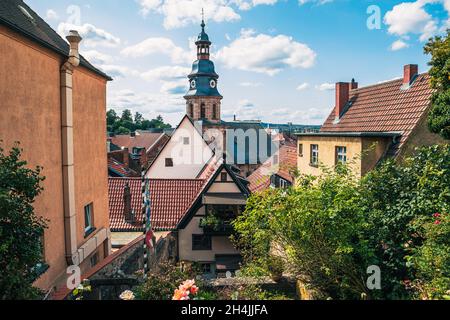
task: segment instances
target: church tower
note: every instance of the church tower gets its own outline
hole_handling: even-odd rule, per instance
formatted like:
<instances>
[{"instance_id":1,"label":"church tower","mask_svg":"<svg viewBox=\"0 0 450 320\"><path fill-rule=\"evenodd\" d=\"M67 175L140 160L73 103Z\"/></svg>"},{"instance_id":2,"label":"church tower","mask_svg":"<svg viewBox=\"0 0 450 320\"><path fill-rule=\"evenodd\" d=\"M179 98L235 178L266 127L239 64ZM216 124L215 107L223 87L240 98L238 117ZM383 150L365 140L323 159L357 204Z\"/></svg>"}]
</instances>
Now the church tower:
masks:
<instances>
[{"instance_id":1,"label":"church tower","mask_svg":"<svg viewBox=\"0 0 450 320\"><path fill-rule=\"evenodd\" d=\"M186 103L186 113L193 121L204 120L212 122L219 122L221 119L221 103L222 97L218 91L217 87L219 75L216 74L214 64L210 59L210 49L211 43L208 36L205 31L205 23L203 18L201 25L202 30L198 37L196 42L197 50L197 60L193 63L192 72L188 75L189 83L189 92L185 95Z\"/></svg>"}]
</instances>

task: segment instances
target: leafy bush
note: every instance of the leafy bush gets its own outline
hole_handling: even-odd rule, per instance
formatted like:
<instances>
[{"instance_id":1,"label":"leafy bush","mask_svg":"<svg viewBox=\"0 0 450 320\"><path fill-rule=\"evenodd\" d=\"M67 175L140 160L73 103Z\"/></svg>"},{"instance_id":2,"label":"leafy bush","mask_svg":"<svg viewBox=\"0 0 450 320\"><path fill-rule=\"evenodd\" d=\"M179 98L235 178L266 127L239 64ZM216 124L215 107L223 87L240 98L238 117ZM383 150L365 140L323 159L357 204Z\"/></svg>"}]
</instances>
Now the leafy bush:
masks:
<instances>
[{"instance_id":1,"label":"leafy bush","mask_svg":"<svg viewBox=\"0 0 450 320\"><path fill-rule=\"evenodd\" d=\"M445 219L438 225L425 220L437 212L450 212L450 145L440 145L420 149L415 156L405 159L401 162L387 161L360 180L355 178L344 165L335 170L327 169L321 177L299 176L297 187L284 190L270 190L260 194L252 195L243 214L235 220L234 226L238 234L235 238L236 245L243 250L245 263L253 268L257 266L262 270L269 270L268 253L273 245L282 248L287 257L286 267L325 298L340 299L405 299L417 297L417 292L429 298L445 298L448 290L448 253L450 249ZM380 266L382 274L381 290L369 290L366 286L367 268L372 265ZM439 266L434 272L430 266Z\"/></svg>"},{"instance_id":2,"label":"leafy bush","mask_svg":"<svg viewBox=\"0 0 450 320\"><path fill-rule=\"evenodd\" d=\"M33 204L36 198L42 192L41 182L45 179L40 174L42 168L29 169L26 162L21 160L21 150L16 145L8 154L4 154L4 150L0 147L0 266L0 300L7 299L13 300L32 299L40 297L42 292L31 285L39 276L37 265L43 261L42 253L43 251L41 238L47 223L43 218L37 216L34 211Z\"/></svg>"},{"instance_id":3,"label":"leafy bush","mask_svg":"<svg viewBox=\"0 0 450 320\"><path fill-rule=\"evenodd\" d=\"M262 194L253 195L247 205L246 211L234 223L235 229L239 232L238 245L244 248L244 258L248 261L257 261L268 266L269 262L266 257L273 243L284 249L288 257L289 267L298 275L307 278L314 286L322 289L326 295L336 298L355 298L367 291L364 285L363 277L365 270L362 266L371 255L366 243L360 236L365 227L363 212L358 204L359 192L357 179L351 175L350 170L336 170L316 179L309 176L299 176L298 187L285 190L269 190Z\"/></svg>"},{"instance_id":4,"label":"leafy bush","mask_svg":"<svg viewBox=\"0 0 450 320\"><path fill-rule=\"evenodd\" d=\"M223 226L224 222L224 221L214 214L208 214L207 216L201 219L200 223L200 227L205 228L211 228L216 231L217 231Z\"/></svg>"},{"instance_id":5,"label":"leafy bush","mask_svg":"<svg viewBox=\"0 0 450 320\"><path fill-rule=\"evenodd\" d=\"M144 283L135 290L137 300L171 300L173 296L174 291L178 288L179 284L192 277L192 275L186 272L181 271L181 269L170 263L162 263L159 267L159 271L149 273L146 282Z\"/></svg>"},{"instance_id":6,"label":"leafy bush","mask_svg":"<svg viewBox=\"0 0 450 320\"><path fill-rule=\"evenodd\" d=\"M446 213L436 213L431 217L421 217L411 223L416 226L416 230L421 230L419 237L424 239L422 246L411 248L411 255L406 257L409 265L416 273L416 278L410 285L417 290L420 298L425 299L443 299L448 297L450 292L450 214Z\"/></svg>"},{"instance_id":7,"label":"leafy bush","mask_svg":"<svg viewBox=\"0 0 450 320\"><path fill-rule=\"evenodd\" d=\"M399 164L393 161L388 161L362 179L360 206L364 209L367 222L370 228L366 229L364 237L369 243L370 247L375 250L376 258L374 264L379 265L382 271L382 291L376 293L380 298L403 299L410 297L411 292L405 287L404 280L413 279L415 275L412 269L407 267L405 258L412 247L420 247L425 239L419 235L421 231L413 221L422 217L428 217L437 212L449 212L450 206L450 156L450 145L421 148L415 156L405 159L403 163Z\"/></svg>"},{"instance_id":8,"label":"leafy bush","mask_svg":"<svg viewBox=\"0 0 450 320\"><path fill-rule=\"evenodd\" d=\"M269 257L267 266L270 273L274 281L278 281L283 275L284 267L282 258L278 256L273 256L273 255Z\"/></svg>"}]
</instances>

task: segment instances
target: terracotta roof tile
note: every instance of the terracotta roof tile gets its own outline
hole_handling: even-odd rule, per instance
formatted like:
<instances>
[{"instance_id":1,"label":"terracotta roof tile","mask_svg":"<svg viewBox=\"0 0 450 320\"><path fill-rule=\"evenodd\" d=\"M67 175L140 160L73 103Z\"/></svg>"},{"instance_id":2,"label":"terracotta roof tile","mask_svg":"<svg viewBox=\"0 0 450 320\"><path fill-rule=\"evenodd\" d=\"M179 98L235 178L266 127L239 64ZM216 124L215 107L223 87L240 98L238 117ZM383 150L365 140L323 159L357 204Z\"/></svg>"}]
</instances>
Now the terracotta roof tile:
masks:
<instances>
[{"instance_id":1,"label":"terracotta roof tile","mask_svg":"<svg viewBox=\"0 0 450 320\"><path fill-rule=\"evenodd\" d=\"M125 164L122 163L113 158L109 157L108 160L108 169L123 177L136 177L140 175L134 171L131 169L126 167Z\"/></svg>"},{"instance_id":2,"label":"terracotta roof tile","mask_svg":"<svg viewBox=\"0 0 450 320\"><path fill-rule=\"evenodd\" d=\"M279 151L276 155L279 155L279 161L280 165L277 172L272 172L271 165L272 157L268 160L250 175L247 179L249 182L249 189L252 193L265 190L265 189L269 188L271 181L270 183L271 174L277 174L282 178L292 183L293 183L294 178L291 173L291 170L297 168L297 147L293 145L281 145Z\"/></svg>"},{"instance_id":3,"label":"terracotta roof tile","mask_svg":"<svg viewBox=\"0 0 450 320\"><path fill-rule=\"evenodd\" d=\"M147 150L165 134L163 133L139 132L137 132L135 138L130 135L117 135L110 138L112 143L120 147L127 148L132 152L132 148L136 147L137 148L144 148Z\"/></svg>"},{"instance_id":4,"label":"terracotta roof tile","mask_svg":"<svg viewBox=\"0 0 450 320\"><path fill-rule=\"evenodd\" d=\"M341 118L338 123L335 123L335 110L333 110L321 128L321 132L394 132L398 131L403 132L400 141L389 152L390 155L395 155L405 142L428 108L430 104L430 100L433 90L430 85L430 78L427 72L417 76L412 86L406 90L401 90L403 79L395 80L350 91L350 101L354 99L353 103Z\"/></svg>"},{"instance_id":5,"label":"terracotta roof tile","mask_svg":"<svg viewBox=\"0 0 450 320\"><path fill-rule=\"evenodd\" d=\"M197 179L150 179L151 216L153 229L157 231L170 230L175 229L178 223L195 200L205 184L205 180ZM142 180L139 178L109 178L109 195L110 227L112 232L131 231L143 231L142 202ZM136 223L132 224L125 222L123 197L124 193L124 187L128 182L132 196L132 208L135 213Z\"/></svg>"}]
</instances>

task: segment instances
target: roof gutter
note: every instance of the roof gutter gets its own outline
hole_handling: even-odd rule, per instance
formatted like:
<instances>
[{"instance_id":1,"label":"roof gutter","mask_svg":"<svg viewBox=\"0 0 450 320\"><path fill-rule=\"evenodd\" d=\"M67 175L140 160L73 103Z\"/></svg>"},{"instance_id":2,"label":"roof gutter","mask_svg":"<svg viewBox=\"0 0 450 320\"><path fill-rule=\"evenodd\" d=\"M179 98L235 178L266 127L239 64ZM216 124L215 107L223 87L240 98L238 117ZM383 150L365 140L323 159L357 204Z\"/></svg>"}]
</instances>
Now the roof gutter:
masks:
<instances>
[{"instance_id":1,"label":"roof gutter","mask_svg":"<svg viewBox=\"0 0 450 320\"><path fill-rule=\"evenodd\" d=\"M317 132L315 133L295 133L296 136L315 137L395 137L402 136L403 132Z\"/></svg>"}]
</instances>

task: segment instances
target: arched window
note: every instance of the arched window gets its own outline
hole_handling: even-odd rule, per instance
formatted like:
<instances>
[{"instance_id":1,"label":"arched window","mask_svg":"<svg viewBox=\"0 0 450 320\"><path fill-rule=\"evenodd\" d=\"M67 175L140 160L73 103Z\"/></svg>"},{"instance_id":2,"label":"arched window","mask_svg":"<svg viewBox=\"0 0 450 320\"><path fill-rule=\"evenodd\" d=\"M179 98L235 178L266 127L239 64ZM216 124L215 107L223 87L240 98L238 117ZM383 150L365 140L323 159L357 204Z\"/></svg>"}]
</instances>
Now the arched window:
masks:
<instances>
[{"instance_id":1,"label":"arched window","mask_svg":"<svg viewBox=\"0 0 450 320\"><path fill-rule=\"evenodd\" d=\"M201 113L200 117L201 119L205 119L206 117L206 107L204 103L202 103L201 106Z\"/></svg>"},{"instance_id":2,"label":"arched window","mask_svg":"<svg viewBox=\"0 0 450 320\"><path fill-rule=\"evenodd\" d=\"M189 117L193 118L193 104L191 103L189 104L188 105L187 114Z\"/></svg>"},{"instance_id":3,"label":"arched window","mask_svg":"<svg viewBox=\"0 0 450 320\"><path fill-rule=\"evenodd\" d=\"M217 108L216 104L213 104L213 114L212 118L215 120L216 120L218 119L217 114Z\"/></svg>"}]
</instances>

